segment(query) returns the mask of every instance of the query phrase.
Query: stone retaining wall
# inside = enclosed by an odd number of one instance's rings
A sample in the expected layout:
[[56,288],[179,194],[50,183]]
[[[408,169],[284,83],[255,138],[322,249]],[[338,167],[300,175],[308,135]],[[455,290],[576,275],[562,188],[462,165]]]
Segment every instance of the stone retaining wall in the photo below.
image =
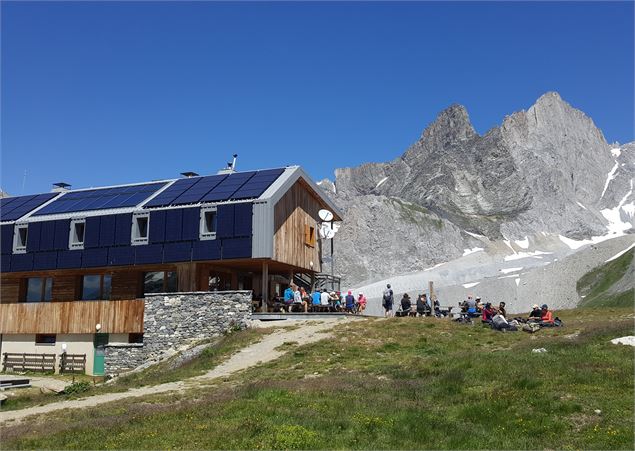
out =
[[115,375],[148,363],[155,362],[187,348],[197,341],[220,336],[232,328],[245,328],[251,316],[251,291],[223,291],[221,292],[198,292],[151,294],[145,296],[143,345],[134,344],[126,345],[112,345],[106,347],[105,369],[106,375]]

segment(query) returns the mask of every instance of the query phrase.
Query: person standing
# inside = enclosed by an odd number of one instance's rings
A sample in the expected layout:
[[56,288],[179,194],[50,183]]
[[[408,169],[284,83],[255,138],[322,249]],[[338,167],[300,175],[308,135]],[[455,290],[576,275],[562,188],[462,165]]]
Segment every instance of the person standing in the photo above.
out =
[[383,294],[383,300],[382,304],[384,308],[385,312],[385,317],[391,317],[393,308],[394,300],[394,294],[390,284],[387,284],[386,289]]
[[347,295],[345,298],[346,311],[353,313],[354,313],[355,309],[355,299],[353,295],[351,290],[349,290]]

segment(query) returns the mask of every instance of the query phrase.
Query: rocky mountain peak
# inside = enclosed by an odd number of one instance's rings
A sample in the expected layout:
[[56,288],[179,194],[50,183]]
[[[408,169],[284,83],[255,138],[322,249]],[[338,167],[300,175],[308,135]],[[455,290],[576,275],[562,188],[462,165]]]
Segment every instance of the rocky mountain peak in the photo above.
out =
[[446,146],[468,140],[474,138],[477,134],[470,121],[468,113],[464,106],[457,104],[453,104],[441,112],[432,124],[426,128],[421,137],[421,141],[429,141]]

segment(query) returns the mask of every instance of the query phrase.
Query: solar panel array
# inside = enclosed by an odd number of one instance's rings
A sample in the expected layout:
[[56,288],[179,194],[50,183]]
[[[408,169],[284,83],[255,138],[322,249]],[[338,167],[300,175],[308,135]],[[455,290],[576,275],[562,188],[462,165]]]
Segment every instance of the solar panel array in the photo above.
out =
[[157,196],[144,205],[147,207],[160,207],[172,205],[182,205],[201,202],[217,202],[257,198],[284,172],[284,168],[267,170],[247,172],[182,179],[177,181]]
[[4,198],[0,199],[0,220],[5,221],[11,221],[16,220],[58,195],[58,193],[44,193],[46,194],[12,197]]
[[34,216],[94,210],[128,207],[132,207],[137,205],[166,184],[166,182],[147,184],[89,190],[77,191],[67,193],[37,212]]

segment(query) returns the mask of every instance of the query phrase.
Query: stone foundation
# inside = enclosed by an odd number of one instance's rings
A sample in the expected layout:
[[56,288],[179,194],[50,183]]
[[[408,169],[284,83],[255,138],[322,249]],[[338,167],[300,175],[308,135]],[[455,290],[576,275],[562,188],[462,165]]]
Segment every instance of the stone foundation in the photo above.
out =
[[136,344],[124,345],[110,345],[106,347],[105,369],[106,375],[115,375],[135,368],[142,365],[160,360],[189,347],[197,341],[220,336],[233,328],[244,329],[251,316],[251,291],[224,291],[220,292],[200,292],[149,294],[145,296],[143,345]]

